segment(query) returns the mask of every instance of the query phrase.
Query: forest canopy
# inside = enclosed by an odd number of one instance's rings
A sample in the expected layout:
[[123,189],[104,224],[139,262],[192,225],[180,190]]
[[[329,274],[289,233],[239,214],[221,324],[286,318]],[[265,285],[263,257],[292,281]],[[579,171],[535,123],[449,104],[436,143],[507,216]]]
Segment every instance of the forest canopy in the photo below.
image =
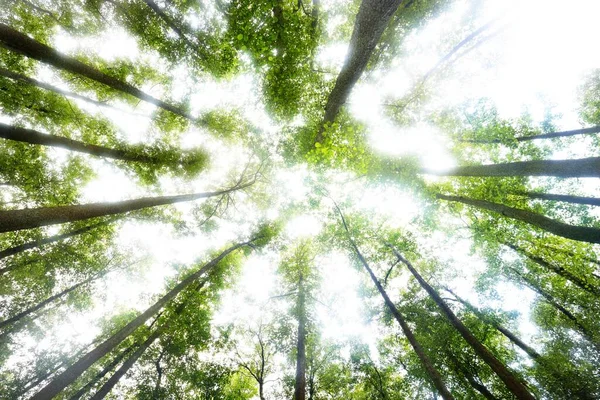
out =
[[589,0],[567,5],[543,1],[445,0],[0,0],[0,399],[180,399],[223,400],[586,399],[600,399],[600,54],[594,50],[599,3]]

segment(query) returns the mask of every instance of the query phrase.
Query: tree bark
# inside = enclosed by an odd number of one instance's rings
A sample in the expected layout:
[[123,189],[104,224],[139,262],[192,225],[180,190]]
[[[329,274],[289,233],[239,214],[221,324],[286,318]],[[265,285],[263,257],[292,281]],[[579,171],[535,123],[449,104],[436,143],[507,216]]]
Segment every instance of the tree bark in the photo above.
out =
[[190,285],[203,275],[207,273],[224,258],[231,253],[240,248],[250,244],[259,238],[254,238],[249,241],[240,243],[230,247],[223,252],[200,269],[183,280],[144,312],[130,322],[113,335],[70,366],[47,385],[39,392],[30,399],[33,400],[44,400],[51,399],[73,382],[94,363],[114,349],[120,343],[160,310],[171,300],[175,298],[179,293]]
[[553,194],[549,193],[529,192],[515,192],[514,195],[525,196],[534,199],[539,199],[543,200],[564,202],[576,204],[580,204],[596,206],[600,206],[600,199],[598,198],[578,196],[568,195]]
[[564,178],[581,177],[600,177],[600,157],[590,157],[588,158],[565,160],[540,160],[526,161],[481,165],[474,165],[457,167],[450,171],[444,172],[423,169],[422,173],[441,176],[493,177],[520,176],[551,176]]
[[552,264],[520,247],[506,242],[501,243],[518,253],[526,257],[535,263],[559,275],[565,279],[579,287],[581,289],[593,295],[600,297],[600,290],[595,286],[576,276],[562,267]]
[[[110,222],[108,221],[102,221],[97,223],[70,231],[62,234],[55,235],[41,239],[32,241],[16,246],[0,251],[0,260],[8,257],[31,249],[38,248],[43,246],[86,233],[98,227],[106,225]],[[7,272],[9,267],[0,269],[0,275],[1,275]]]
[[113,159],[130,162],[155,163],[160,163],[160,159],[139,153],[139,151],[123,149],[115,149],[97,145],[86,143],[60,136],[52,135],[29,129],[12,126],[0,123],[0,138],[31,144],[60,148],[75,152],[89,154],[93,156]]
[[458,359],[450,350],[446,350],[445,353],[452,362],[454,364],[454,368],[464,376],[470,385],[487,399],[490,400],[500,400],[492,394],[487,388],[486,386],[476,380],[473,375]]
[[43,308],[47,305],[58,299],[63,297],[82,286],[95,280],[105,275],[111,271],[106,271],[95,275],[64,290],[31,307],[3,321],[0,321],[0,329],[3,329],[7,326],[19,321],[24,318],[37,311]]
[[522,136],[510,139],[511,140],[493,139],[467,139],[461,140],[461,142],[481,144],[500,144],[509,141],[523,142],[541,139],[545,139],[561,137],[568,137],[577,135],[592,134],[600,132],[600,126],[594,126],[594,127],[565,131],[554,132],[542,134],[533,135],[529,136]]
[[190,120],[195,120],[190,114],[178,107],[160,100],[142,91],[130,84],[108,75],[95,68],[84,63],[72,57],[64,55],[52,48],[31,38],[25,34],[18,31],[5,24],[0,23],[0,46],[19,53],[44,63],[69,72],[75,74],[80,75],[105,85],[113,89],[150,103],[154,105]]
[[74,205],[38,208],[14,210],[0,211],[0,233],[35,228],[43,226],[76,221],[105,216],[125,213],[145,208],[191,201],[198,199],[218,196],[247,187],[253,183],[243,184],[221,191],[169,196],[148,197],[117,202],[95,203],[80,205]]
[[336,204],[337,210],[340,216],[349,241],[355,253],[383,298],[386,305],[391,313],[400,325],[403,332],[419,358],[433,384],[444,400],[453,400],[454,398],[445,385],[439,373],[419,343],[402,314],[399,311],[389,297],[387,293],[375,275],[364,257],[353,240],[342,212]]
[[86,393],[97,383],[122,361],[133,349],[135,345],[132,345],[125,349],[99,372],[95,375],[93,379],[81,388],[74,394],[68,400],[79,400]]
[[460,196],[455,196],[436,194],[436,198],[450,201],[459,202],[498,213],[506,217],[522,221],[559,236],[574,240],[592,243],[600,243],[600,229],[596,228],[570,225],[544,216],[530,211],[513,208],[508,206],[483,200],[472,199]]
[[402,0],[362,0],[360,7],[355,20],[353,32],[350,41],[348,53],[344,64],[338,76],[334,87],[327,100],[324,117],[314,142],[322,143],[325,125],[334,121],[343,105],[347,100],[352,89],[364,71],[373,52],[392,16],[399,6]]
[[298,297],[297,301],[298,313],[297,353],[296,368],[295,390],[294,395],[294,400],[306,400],[306,352],[305,348],[306,330],[306,320],[305,297],[303,281],[303,277],[300,273],[299,282]]
[[510,391],[519,399],[526,399],[535,400],[535,398],[529,391],[525,385],[500,361],[479,341],[451,310],[434,288],[429,285],[421,276],[412,265],[412,264],[401,255],[393,245],[386,244],[394,253],[398,260],[405,264],[411,273],[419,283],[427,292],[446,316],[451,324],[453,325],[465,340],[505,384]]
[[101,400],[108,394],[121,378],[135,363],[139,358],[154,342],[160,335],[162,331],[160,328],[157,328],[131,355],[121,366],[89,400]]

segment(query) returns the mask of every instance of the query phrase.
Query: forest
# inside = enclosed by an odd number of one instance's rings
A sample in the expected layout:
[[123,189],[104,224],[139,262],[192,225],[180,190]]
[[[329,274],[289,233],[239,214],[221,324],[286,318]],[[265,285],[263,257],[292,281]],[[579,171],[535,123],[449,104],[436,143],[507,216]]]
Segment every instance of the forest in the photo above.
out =
[[0,0],[0,400],[94,399],[303,400],[600,399],[600,53],[593,50],[600,5],[596,0],[565,2],[502,0]]

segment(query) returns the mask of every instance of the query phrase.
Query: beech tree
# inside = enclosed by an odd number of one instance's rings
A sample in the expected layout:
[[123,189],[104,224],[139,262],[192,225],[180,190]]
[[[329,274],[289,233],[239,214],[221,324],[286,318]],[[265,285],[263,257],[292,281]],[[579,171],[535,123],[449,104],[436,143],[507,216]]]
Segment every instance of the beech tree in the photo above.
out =
[[592,48],[597,11],[591,1],[570,6],[516,7],[474,0],[261,0],[6,0],[0,10],[0,398],[12,399],[100,399],[104,398],[241,400],[260,399],[330,400],[475,399],[600,399],[600,221],[598,212],[600,167],[600,70]]

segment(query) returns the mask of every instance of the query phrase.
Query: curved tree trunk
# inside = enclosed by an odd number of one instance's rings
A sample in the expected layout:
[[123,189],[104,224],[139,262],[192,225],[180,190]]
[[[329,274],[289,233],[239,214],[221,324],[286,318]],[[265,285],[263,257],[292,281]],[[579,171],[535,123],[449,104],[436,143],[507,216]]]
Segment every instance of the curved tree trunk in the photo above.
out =
[[571,203],[576,204],[580,204],[596,206],[600,206],[600,199],[598,198],[578,196],[567,195],[553,194],[549,193],[529,192],[517,192],[513,194],[529,197],[533,199],[538,199],[552,201],[557,201]]
[[223,252],[200,269],[183,280],[155,303],[134,319],[106,340],[70,366],[47,385],[39,392],[30,399],[33,400],[44,400],[52,398],[73,382],[93,364],[111,351],[161,309],[171,300],[175,298],[179,293],[213,268],[225,257],[236,250],[244,246],[250,245],[259,238],[255,238],[247,242],[242,242],[230,247]]
[[453,312],[439,295],[420,275],[408,260],[407,260],[398,252],[396,248],[389,244],[386,244],[394,253],[398,260],[405,264],[411,273],[436,303],[446,316],[451,324],[452,324],[465,340],[505,384],[510,391],[519,399],[526,399],[535,400],[535,398],[529,391],[525,385],[500,361],[479,341]]
[[344,64],[338,76],[334,87],[329,95],[325,109],[324,117],[314,142],[322,142],[325,124],[333,122],[339,113],[342,106],[347,100],[352,89],[364,71],[373,52],[392,16],[403,0],[362,0],[360,7],[355,20],[353,32],[350,41],[348,53]]
[[522,221],[557,235],[570,239],[592,243],[600,243],[600,229],[596,228],[576,226],[567,224],[561,222],[530,211],[513,208],[508,206],[483,200],[472,199],[460,196],[454,196],[437,194],[436,197],[443,200],[459,202],[498,213],[506,217]]
[[557,274],[577,286],[581,289],[593,295],[600,297],[600,289],[573,274],[562,267],[552,264],[541,258],[531,253],[524,249],[509,243],[503,242],[501,243],[518,253],[523,255],[535,263]]
[[105,216],[125,213],[145,208],[190,201],[198,199],[217,196],[247,187],[250,183],[222,191],[170,196],[149,197],[117,202],[95,203],[80,205],[74,205],[14,210],[0,211],[0,233],[43,226],[76,221]]
[[95,68],[84,63],[72,57],[64,55],[52,48],[35,40],[3,23],[0,23],[0,46],[19,53],[44,63],[69,72],[75,74],[80,75],[105,85],[113,89],[147,102],[190,120],[195,120],[190,114],[178,107],[155,98],[133,86],[128,83],[108,75]]
[[442,172],[425,169],[422,170],[422,173],[441,176],[495,177],[518,176],[552,176],[565,178],[578,177],[600,177],[600,157],[589,157],[589,158],[566,160],[536,160],[494,164],[462,166],[458,167],[446,172]]
[[[32,241],[0,251],[0,260],[8,257],[31,249],[38,248],[43,246],[86,233],[98,227],[106,225],[113,221],[102,221],[97,223],[70,231],[65,233],[52,236],[37,240]],[[9,271],[9,267],[0,269],[0,275],[1,275]]]
[[154,163],[160,163],[160,159],[139,153],[134,150],[118,149],[109,148],[102,146],[86,143],[60,136],[44,133],[29,129],[12,126],[0,123],[0,138],[26,143],[60,148],[75,152],[89,154],[94,156],[131,162]]
[[460,142],[470,143],[485,144],[498,144],[505,143],[508,141],[512,141],[523,142],[541,139],[545,139],[563,137],[568,137],[578,135],[591,134],[600,133],[600,126],[594,126],[594,127],[578,129],[566,131],[553,132],[549,133],[533,135],[529,136],[524,136],[513,138],[509,140],[495,139],[465,139]]
[[441,376],[417,340],[410,327],[403,316],[396,307],[389,297],[387,293],[373,272],[351,236],[343,214],[336,203],[337,210],[341,218],[349,241],[355,253],[383,298],[386,305],[391,313],[400,325],[402,330],[424,367],[429,377],[432,381],[435,387],[444,400],[453,400],[454,398],[447,388],[442,380]]
[[66,289],[61,292],[54,295],[41,302],[36,305],[29,308],[3,321],[0,321],[0,330],[11,324],[17,322],[35,312],[43,308],[54,301],[63,297],[82,286],[95,280],[105,275],[111,271],[107,271],[93,276]]
[[299,288],[297,304],[299,316],[298,320],[297,345],[296,374],[295,385],[294,400],[306,400],[306,352],[305,348],[306,330],[306,320],[305,297],[302,273],[299,279]]

